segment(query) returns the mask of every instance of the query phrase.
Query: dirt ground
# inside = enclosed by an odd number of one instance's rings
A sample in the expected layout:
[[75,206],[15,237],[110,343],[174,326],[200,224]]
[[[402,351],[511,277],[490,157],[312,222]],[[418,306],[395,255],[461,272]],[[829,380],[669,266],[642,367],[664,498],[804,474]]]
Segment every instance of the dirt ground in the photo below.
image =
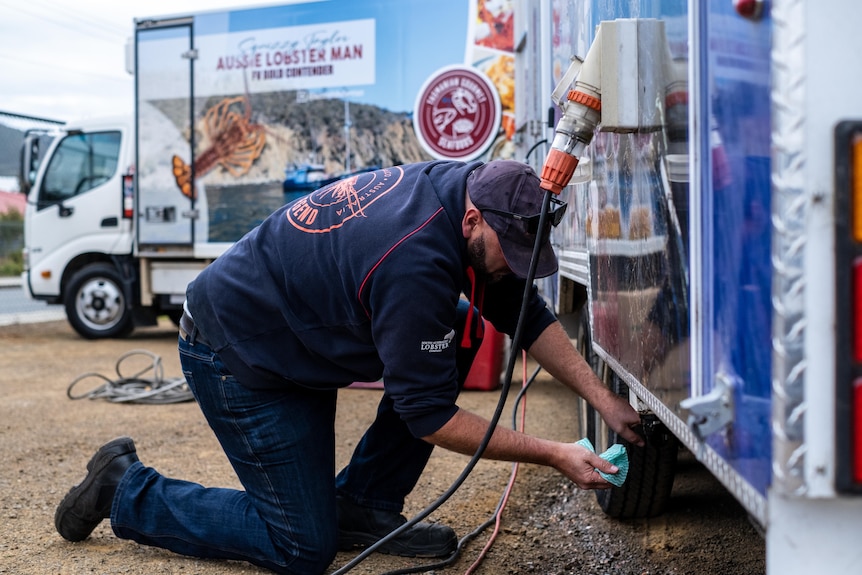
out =
[[[166,475],[196,481],[208,486],[238,487],[238,482],[194,402],[159,405],[119,404],[100,399],[69,400],[65,390],[75,378],[89,371],[116,378],[115,366],[121,355],[141,349],[161,357],[166,380],[181,376],[176,350],[176,330],[169,322],[138,331],[126,340],[84,341],[63,321],[0,327],[0,458],[0,574],[253,574],[265,572],[245,563],[208,561],[183,557],[115,538],[105,520],[85,542],[69,544],[55,532],[52,519],[57,504],[70,487],[84,478],[86,461],[98,446],[120,434],[134,437],[142,461]],[[554,471],[534,465],[521,465],[503,517],[499,534],[475,574],[516,574],[520,573],[622,575],[756,575],[765,573],[764,542],[735,500],[687,452],[682,454],[669,512],[656,519],[622,522],[604,517],[591,492],[581,492]],[[449,524],[463,537],[492,516],[513,468],[507,463],[481,461],[453,497],[430,517]],[[527,395],[526,426],[529,433],[567,441],[577,441],[576,398],[559,384],[541,376]],[[343,465],[375,410],[380,390],[346,389],[339,396],[337,464]],[[443,493],[462,471],[469,458],[436,449],[425,475],[408,502],[407,514],[415,514]],[[420,565],[424,562],[374,554],[350,572],[373,575]],[[465,546],[458,560],[433,573],[467,573],[493,531],[493,526]],[[500,394],[473,391],[463,394],[461,405],[490,417]],[[150,363],[150,357],[138,356],[123,363],[124,375]],[[510,396],[500,424],[511,425],[515,389]],[[357,553],[340,553],[331,567],[333,571],[348,563]],[[102,381],[88,378],[75,387],[78,393],[94,388]]]

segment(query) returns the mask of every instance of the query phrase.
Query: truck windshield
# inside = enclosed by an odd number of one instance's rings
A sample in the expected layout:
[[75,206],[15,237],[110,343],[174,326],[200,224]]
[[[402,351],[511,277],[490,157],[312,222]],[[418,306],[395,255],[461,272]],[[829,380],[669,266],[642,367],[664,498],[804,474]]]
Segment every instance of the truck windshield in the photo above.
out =
[[65,200],[86,192],[110,180],[117,170],[121,136],[119,131],[68,135],[60,142],[51,158],[43,180],[39,195],[39,205],[42,207]]

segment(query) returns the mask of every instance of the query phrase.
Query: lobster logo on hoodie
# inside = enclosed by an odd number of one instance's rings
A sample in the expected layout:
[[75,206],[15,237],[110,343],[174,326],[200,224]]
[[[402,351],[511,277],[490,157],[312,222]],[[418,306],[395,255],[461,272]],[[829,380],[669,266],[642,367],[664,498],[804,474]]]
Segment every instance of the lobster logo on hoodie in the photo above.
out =
[[293,206],[286,212],[286,217],[294,227],[307,233],[328,233],[343,226],[352,219],[366,217],[366,210],[376,201],[397,187],[405,175],[402,167],[393,167],[352,176],[332,183],[295,202]]

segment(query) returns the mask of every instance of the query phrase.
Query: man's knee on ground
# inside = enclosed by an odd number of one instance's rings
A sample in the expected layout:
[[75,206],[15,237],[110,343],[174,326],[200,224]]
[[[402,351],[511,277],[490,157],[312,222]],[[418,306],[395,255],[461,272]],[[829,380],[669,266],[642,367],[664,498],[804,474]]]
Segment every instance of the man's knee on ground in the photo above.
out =
[[273,544],[278,552],[285,558],[288,568],[286,573],[308,574],[324,573],[335,558],[337,551],[337,529],[333,521],[333,525],[319,525],[312,528],[305,528],[305,532],[301,536],[281,537],[273,536]]

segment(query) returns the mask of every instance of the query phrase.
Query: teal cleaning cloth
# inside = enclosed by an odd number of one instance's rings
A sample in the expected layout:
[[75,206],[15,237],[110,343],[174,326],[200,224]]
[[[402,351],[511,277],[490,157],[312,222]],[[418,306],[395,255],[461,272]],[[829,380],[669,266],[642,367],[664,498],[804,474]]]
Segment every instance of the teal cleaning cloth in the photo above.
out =
[[[606,480],[612,484],[618,487],[622,486],[627,476],[629,465],[627,453],[623,445],[619,444],[615,444],[601,454],[600,457],[610,462],[618,467],[619,471],[615,474],[608,474],[598,470],[599,474]],[[588,438],[584,438],[576,443],[594,452],[596,451]]]

